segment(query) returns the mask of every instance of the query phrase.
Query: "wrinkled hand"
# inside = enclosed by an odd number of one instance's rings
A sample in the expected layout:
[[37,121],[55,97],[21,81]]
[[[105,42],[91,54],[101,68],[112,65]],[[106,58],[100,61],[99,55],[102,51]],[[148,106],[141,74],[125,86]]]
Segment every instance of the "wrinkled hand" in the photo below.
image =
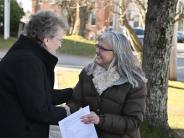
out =
[[100,120],[99,116],[94,112],[92,112],[89,114],[81,117],[81,121],[85,123],[86,124],[91,124],[92,123],[97,125],[98,123],[99,125]]

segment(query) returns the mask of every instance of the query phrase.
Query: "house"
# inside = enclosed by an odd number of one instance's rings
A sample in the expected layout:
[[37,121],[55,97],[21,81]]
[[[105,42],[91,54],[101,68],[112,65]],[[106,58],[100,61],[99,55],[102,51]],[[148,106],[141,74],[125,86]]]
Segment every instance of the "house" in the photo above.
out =
[[56,13],[58,14],[56,15],[61,15],[62,11],[61,13],[61,6],[58,5],[56,1],[57,0],[32,0],[32,13],[34,13],[41,9],[46,10],[50,10],[55,12]]
[[[105,8],[103,8],[103,1],[101,0],[96,0],[96,4],[98,7],[96,9],[92,10],[90,14],[89,15],[88,21],[86,25],[86,27],[85,36],[90,39],[95,39],[97,34],[105,27],[103,26],[107,26],[111,25],[111,20],[108,18],[110,17],[109,6],[108,6]],[[62,10],[61,6],[57,4],[56,0],[46,0],[48,1],[42,0],[32,0],[32,13],[34,13],[39,10],[42,9],[50,10],[55,12],[59,15],[61,15],[63,11]]]
[[[94,0],[92,1],[96,1],[95,8],[90,12],[88,20],[86,25],[85,36],[89,39],[96,39],[96,36],[102,31],[106,28],[110,27],[113,28],[113,25],[117,23],[119,19],[118,18],[120,17],[115,17],[115,16],[111,9],[112,9],[112,5],[108,3],[112,2],[112,0]],[[57,0],[31,0],[32,2],[32,10],[31,12],[32,14],[41,9],[49,10],[54,11],[58,15],[62,15],[63,12],[61,7],[57,2]],[[132,26],[133,27],[141,26],[140,17],[139,13],[137,8],[135,8],[135,5],[133,5],[131,0],[127,0],[126,3],[127,7],[127,15],[129,22]],[[115,0],[118,1],[120,0]]]

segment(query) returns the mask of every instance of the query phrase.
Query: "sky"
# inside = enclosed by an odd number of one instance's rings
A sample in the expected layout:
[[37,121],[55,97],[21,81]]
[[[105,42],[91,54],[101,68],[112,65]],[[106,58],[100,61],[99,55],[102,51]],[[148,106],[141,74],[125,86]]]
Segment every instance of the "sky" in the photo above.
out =
[[24,12],[29,11],[33,10],[32,9],[32,2],[31,1],[33,0],[17,0],[18,3],[22,3],[22,7],[24,10]]

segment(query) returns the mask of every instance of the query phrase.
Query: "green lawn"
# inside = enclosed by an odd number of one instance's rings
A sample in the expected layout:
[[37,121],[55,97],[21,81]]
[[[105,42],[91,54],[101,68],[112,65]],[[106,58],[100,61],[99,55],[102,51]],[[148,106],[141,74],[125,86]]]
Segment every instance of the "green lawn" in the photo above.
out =
[[63,47],[61,47],[58,51],[61,53],[74,55],[81,56],[93,57],[95,54],[95,43],[94,41],[90,41],[80,36],[75,36],[76,35],[72,36],[65,36],[64,40]]
[[169,82],[168,101],[168,113],[169,123],[173,128],[178,129],[183,129],[184,131],[184,83],[180,82],[171,81]]
[[[81,56],[93,57],[95,54],[95,43],[94,41],[90,41],[80,36],[75,36],[76,35],[72,36],[66,36],[64,37],[64,41],[63,46],[59,49],[58,50],[59,53],[68,54],[74,55]],[[16,40],[16,38],[15,37],[11,37],[7,40],[4,40],[1,35],[0,38],[0,49],[9,49]]]
[[[168,122],[170,126],[173,130],[181,130],[183,135],[184,131],[184,97],[184,83],[180,82],[173,81],[169,81],[168,98],[168,118],[169,118]],[[57,79],[57,84],[59,85],[59,89],[60,88],[74,87],[78,80],[78,75],[80,72],[81,71],[76,69],[72,70],[68,70],[64,68],[58,68],[56,69]],[[146,124],[143,124],[141,127],[141,132],[142,138],[168,138],[167,132],[163,134],[163,130],[154,128],[153,129],[149,128],[148,128]]]
[[16,40],[16,38],[14,37],[10,37],[10,38],[6,40],[5,41],[1,35],[0,38],[0,49],[9,49]]

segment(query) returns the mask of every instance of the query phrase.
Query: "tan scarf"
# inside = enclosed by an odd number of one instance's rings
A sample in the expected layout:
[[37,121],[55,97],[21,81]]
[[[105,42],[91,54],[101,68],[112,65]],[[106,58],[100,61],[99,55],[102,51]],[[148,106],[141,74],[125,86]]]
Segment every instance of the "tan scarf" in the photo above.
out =
[[119,85],[124,83],[127,82],[126,76],[125,78],[122,78],[116,70],[116,67],[113,67],[108,70],[107,70],[104,68],[98,65],[97,65],[94,72],[93,71],[93,76],[94,78],[92,80],[94,85],[96,89],[100,96],[107,88],[108,88],[114,85]]

